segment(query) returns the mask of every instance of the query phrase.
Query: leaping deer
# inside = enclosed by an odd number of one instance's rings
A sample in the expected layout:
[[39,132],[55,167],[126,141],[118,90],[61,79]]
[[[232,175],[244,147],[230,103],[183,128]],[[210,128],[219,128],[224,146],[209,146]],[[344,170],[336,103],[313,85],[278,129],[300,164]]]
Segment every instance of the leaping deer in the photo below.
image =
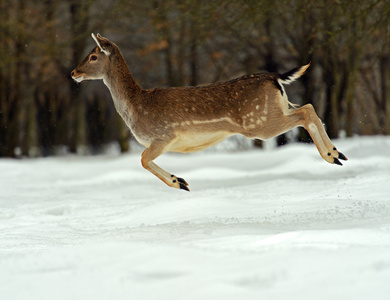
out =
[[159,88],[147,90],[141,88],[131,74],[118,46],[99,34],[91,34],[97,45],[92,51],[70,74],[75,81],[102,79],[110,91],[116,108],[138,142],[146,147],[141,159],[142,166],[160,179],[169,186],[189,191],[188,184],[185,180],[167,172],[153,162],[157,157],[168,151],[185,153],[203,150],[214,145],[235,134],[241,134],[248,138],[265,140],[281,134],[297,126],[303,126],[309,133],[323,159],[332,164],[342,165],[338,159],[347,160],[347,158],[334,147],[312,105],[307,104],[299,108],[289,101],[283,85],[293,82],[305,73],[310,64],[296,68],[282,75],[274,73],[262,73],[244,76],[230,81],[202,86],[193,87]]

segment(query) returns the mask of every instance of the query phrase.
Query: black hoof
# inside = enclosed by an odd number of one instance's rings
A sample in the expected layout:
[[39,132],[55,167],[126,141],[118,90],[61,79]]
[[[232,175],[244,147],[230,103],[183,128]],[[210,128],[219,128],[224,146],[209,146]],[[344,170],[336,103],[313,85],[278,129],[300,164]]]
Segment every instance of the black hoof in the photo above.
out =
[[190,191],[188,187],[187,188],[188,184],[183,178],[176,177],[176,176],[172,174],[171,177],[171,178],[175,177],[177,178],[173,180],[173,183],[176,183],[176,179],[179,184],[180,188],[180,189],[187,190],[185,191]]
[[186,187],[188,186],[183,183],[179,182],[180,188],[180,189],[185,190],[189,192],[190,191],[188,187]]
[[339,154],[338,158],[344,160],[348,160],[345,155],[339,152]]
[[334,158],[334,163],[338,165],[342,166],[342,163],[336,158]]
[[184,185],[188,186],[188,183],[182,178],[177,178],[177,179],[179,183],[183,183]]

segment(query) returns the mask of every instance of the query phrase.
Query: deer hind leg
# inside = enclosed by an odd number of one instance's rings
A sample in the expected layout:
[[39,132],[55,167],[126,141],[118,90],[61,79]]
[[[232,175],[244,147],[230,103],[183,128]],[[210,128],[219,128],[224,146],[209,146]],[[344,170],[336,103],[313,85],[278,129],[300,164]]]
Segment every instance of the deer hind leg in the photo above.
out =
[[153,142],[142,154],[141,163],[144,168],[149,171],[169,186],[172,187],[189,191],[188,184],[183,178],[176,177],[175,175],[169,173],[161,168],[152,161],[165,152],[166,144],[159,142]]
[[318,117],[312,105],[308,104],[296,109],[290,109],[288,115],[289,119],[297,120],[296,126],[302,126],[308,131],[318,150],[323,159],[332,164],[342,165],[339,159],[346,160],[348,159],[341,153],[340,153],[332,143],[327,134],[320,119]]

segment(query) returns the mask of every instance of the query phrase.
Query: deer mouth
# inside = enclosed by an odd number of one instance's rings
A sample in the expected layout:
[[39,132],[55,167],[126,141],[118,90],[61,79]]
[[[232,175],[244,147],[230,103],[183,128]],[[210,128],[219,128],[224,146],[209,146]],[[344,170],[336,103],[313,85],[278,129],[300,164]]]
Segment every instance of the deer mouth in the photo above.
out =
[[79,83],[84,80],[84,76],[85,74],[83,73],[79,74],[81,73],[77,73],[77,71],[72,71],[71,76],[73,80]]
[[83,81],[84,77],[85,76],[81,75],[77,77],[72,77],[74,81],[78,82],[79,83]]

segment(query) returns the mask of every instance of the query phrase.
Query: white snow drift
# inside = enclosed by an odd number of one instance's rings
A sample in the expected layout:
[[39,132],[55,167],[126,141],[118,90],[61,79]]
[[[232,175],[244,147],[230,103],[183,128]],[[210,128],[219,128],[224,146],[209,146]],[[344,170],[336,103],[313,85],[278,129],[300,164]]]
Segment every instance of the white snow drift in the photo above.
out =
[[166,154],[156,161],[166,169],[189,181],[191,193],[169,188],[141,167],[139,154],[80,157],[73,156],[22,160],[0,159],[0,299],[95,299],[184,299],[188,300],[211,299],[389,299],[390,288],[390,137],[361,137],[334,142],[349,159],[343,167],[328,164],[321,159],[313,145],[296,144],[269,151],[212,152],[186,155]]

